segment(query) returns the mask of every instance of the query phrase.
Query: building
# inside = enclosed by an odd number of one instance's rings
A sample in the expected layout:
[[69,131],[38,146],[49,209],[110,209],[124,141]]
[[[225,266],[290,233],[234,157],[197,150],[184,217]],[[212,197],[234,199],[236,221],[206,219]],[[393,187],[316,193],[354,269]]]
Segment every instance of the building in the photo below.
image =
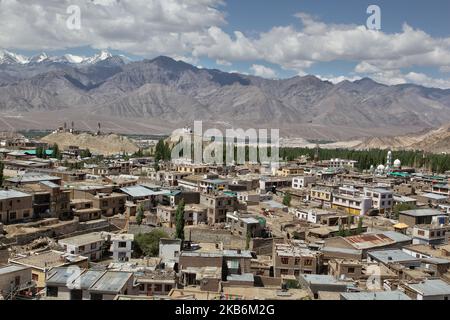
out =
[[310,192],[310,196],[311,200],[325,202],[331,203],[333,199],[333,193],[331,189],[323,188],[312,188]]
[[404,288],[406,295],[415,300],[450,300],[450,285],[444,281],[439,279],[427,279],[423,281],[418,283],[403,284],[405,285],[401,286]]
[[101,210],[103,216],[109,217],[117,215],[125,212],[125,205],[127,197],[125,194],[115,193],[108,193],[110,194],[103,193],[99,193],[91,198],[93,202],[95,208],[97,208]]
[[274,244],[273,262],[274,270],[274,276],[278,278],[285,276],[293,276],[298,277],[302,274],[316,274],[320,271],[321,261],[321,255],[319,252],[313,251],[304,246],[299,243],[293,242],[287,244]]
[[449,199],[449,195],[448,194],[444,195],[436,193],[423,193],[416,196],[418,202],[423,204],[427,204],[432,206],[436,206],[436,207],[442,204],[446,204],[447,203]]
[[352,188],[340,187],[338,193],[333,193],[332,208],[346,212],[353,215],[361,216],[365,215],[369,213],[373,206],[372,198],[361,194],[357,189]]
[[230,227],[231,232],[234,234],[245,237],[249,235],[253,238],[257,238],[262,236],[265,225],[265,221],[262,219],[258,219],[252,216],[246,215],[241,215],[236,212],[232,213],[227,213],[227,220],[226,222]]
[[303,167],[295,166],[286,166],[288,167],[283,167],[279,169],[278,170],[276,173],[277,176],[287,177],[292,176],[296,176],[304,174],[304,169]]
[[200,204],[207,208],[207,223],[211,225],[213,224],[224,223],[226,222],[226,217],[228,212],[232,212],[236,211],[238,204],[237,198],[226,194],[202,194],[200,198]]
[[130,260],[132,256],[133,250],[132,246],[134,239],[134,234],[112,234],[107,237],[111,243],[110,252],[112,252],[114,262],[125,262]]
[[77,269],[72,267],[59,267],[57,268],[53,268],[48,274],[46,281],[46,299],[71,300],[90,300],[89,288],[95,284],[103,275],[106,271],[98,270],[88,270],[80,268]]
[[363,274],[363,266],[361,262],[356,260],[342,259],[333,259],[328,262],[328,274],[333,276],[338,279],[350,279],[357,280],[362,278]]
[[159,244],[159,256],[162,260],[161,261],[164,265],[171,266],[173,266],[179,262],[182,241],[179,239],[160,239]]
[[129,272],[111,271],[106,271],[88,290],[90,296],[90,300],[114,300],[115,297],[120,294],[123,295],[132,295],[136,292],[137,288],[134,287],[134,277],[133,273]]
[[262,193],[265,193],[270,192],[275,193],[278,189],[285,188],[290,188],[292,185],[292,177],[262,177],[260,180],[259,184],[259,188]]
[[408,225],[410,228],[416,225],[431,224],[434,217],[442,215],[442,212],[432,209],[417,209],[415,210],[401,211],[399,214],[399,222]]
[[177,167],[177,171],[182,173],[186,173],[194,175],[200,175],[209,173],[209,168],[208,166],[196,165],[178,165]]
[[4,224],[10,224],[19,222],[25,220],[31,219],[33,216],[33,195],[22,192],[13,190],[0,190],[0,222]]
[[374,189],[365,188],[364,191],[365,197],[372,198],[372,207],[378,210],[379,214],[383,215],[391,212],[394,204],[393,192],[389,190],[380,188]]
[[411,298],[401,291],[396,290],[394,291],[388,291],[366,292],[348,292],[340,293],[340,300],[354,300],[375,301],[379,300],[382,301],[411,300]]
[[399,249],[406,245],[410,245],[412,242],[412,238],[408,236],[392,231],[385,231],[387,232],[369,233],[347,237],[337,237],[325,240],[325,243],[321,251],[324,252],[324,258],[330,260],[334,258],[343,259],[349,259],[360,260],[367,257],[367,253],[374,250],[393,249]]
[[337,159],[332,159],[326,162],[325,164],[326,164],[328,168],[355,168],[355,167],[358,162],[358,161],[353,160],[349,160],[336,158]]
[[[185,205],[185,209],[184,214],[185,225],[190,225],[207,224],[207,208],[203,205]],[[174,207],[168,206],[157,206],[157,217],[159,222],[172,228],[176,223],[176,214],[177,208],[173,206]]]
[[437,194],[443,195],[449,197],[450,197],[450,184],[434,184],[432,187],[432,193]]
[[32,275],[31,268],[27,266],[23,266],[11,264],[8,265],[0,266],[0,295],[4,300],[8,300],[16,295],[23,293],[30,290],[34,288],[36,284],[32,280]]
[[339,280],[330,275],[307,274],[303,274],[299,276],[299,281],[303,288],[307,288],[310,295],[316,299],[319,297],[319,292],[323,291],[330,292],[341,292],[339,293],[347,292],[352,289],[355,289],[353,282],[347,282]]
[[447,244],[449,240],[450,230],[450,225],[446,224],[447,225],[435,224],[417,225],[413,227],[413,244],[439,245],[443,244]]
[[421,260],[414,257],[406,253],[399,249],[386,249],[388,250],[368,251],[368,262],[374,262],[381,263],[386,266],[389,266],[394,264],[398,264],[406,267],[412,269],[417,268],[421,266]]
[[292,180],[292,188],[297,190],[305,188],[316,182],[316,177],[314,176],[302,176],[300,177],[294,177]]
[[204,179],[199,182],[199,188],[201,192],[206,193],[214,193],[223,191],[228,188],[229,182],[229,181],[221,179],[215,178],[206,178],[208,179]]
[[176,288],[177,282],[177,277],[175,272],[158,271],[154,271],[148,272],[142,272],[135,274],[135,286],[137,286],[140,296],[168,296],[172,289]]
[[93,233],[85,234],[73,237],[62,239],[57,242],[63,247],[67,254],[76,255],[80,255],[88,257],[89,261],[96,261],[100,260],[103,256],[105,240],[104,234],[100,232],[95,232]]
[[57,267],[63,267],[74,266],[82,268],[88,268],[88,258],[78,255],[67,254],[67,253],[52,250],[30,255],[23,257],[8,259],[11,264],[23,266],[31,268],[32,275],[32,279],[36,284],[37,291],[45,288],[45,282],[49,271]]

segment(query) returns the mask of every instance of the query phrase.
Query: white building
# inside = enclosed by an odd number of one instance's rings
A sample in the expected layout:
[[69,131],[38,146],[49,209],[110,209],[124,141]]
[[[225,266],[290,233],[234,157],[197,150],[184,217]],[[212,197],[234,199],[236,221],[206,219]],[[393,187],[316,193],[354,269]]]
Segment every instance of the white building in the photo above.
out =
[[316,177],[312,176],[303,176],[299,177],[294,177],[292,181],[292,188],[295,189],[301,189],[307,187],[311,184],[315,183],[316,181]]
[[331,168],[343,168],[347,167],[354,168],[358,162],[354,160],[338,159],[337,157],[336,159],[332,159],[328,161],[328,167]]
[[334,209],[343,210],[350,214],[359,216],[367,214],[372,207],[372,197],[367,197],[359,192],[357,189],[352,188],[340,187],[338,193],[333,193],[332,208]]
[[102,254],[103,246],[105,242],[103,233],[99,232],[91,233],[68,238],[59,240],[58,243],[63,246],[65,251],[69,254],[74,255],[81,255],[87,257],[91,261],[96,261],[102,259]]
[[130,260],[133,252],[132,246],[134,239],[134,234],[112,234],[110,238],[111,243],[110,252],[112,252],[114,261],[117,262],[124,262]]
[[437,216],[432,218],[434,223],[425,225],[418,225],[414,226],[413,231],[413,244],[438,245],[444,244],[448,243],[450,233],[449,216]]
[[364,190],[365,197],[373,199],[372,200],[372,205],[374,209],[378,209],[380,214],[384,214],[387,212],[391,212],[394,204],[393,193],[392,191],[386,189],[378,188],[374,189],[366,188]]
[[174,264],[179,262],[179,257],[181,250],[181,245],[182,241],[178,239],[160,239],[159,246],[159,256],[162,260],[160,261],[167,266],[173,266]]

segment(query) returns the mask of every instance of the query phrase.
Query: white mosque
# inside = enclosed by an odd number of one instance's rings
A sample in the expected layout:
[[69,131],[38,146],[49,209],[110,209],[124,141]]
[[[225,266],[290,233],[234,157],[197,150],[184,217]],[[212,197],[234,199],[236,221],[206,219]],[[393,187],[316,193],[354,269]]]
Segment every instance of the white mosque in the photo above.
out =
[[393,156],[392,151],[389,151],[387,155],[387,160],[385,165],[381,164],[375,170],[373,166],[371,168],[371,172],[372,172],[377,175],[384,175],[388,174],[394,170],[400,169],[401,167],[401,161],[397,158],[394,162],[393,160]]

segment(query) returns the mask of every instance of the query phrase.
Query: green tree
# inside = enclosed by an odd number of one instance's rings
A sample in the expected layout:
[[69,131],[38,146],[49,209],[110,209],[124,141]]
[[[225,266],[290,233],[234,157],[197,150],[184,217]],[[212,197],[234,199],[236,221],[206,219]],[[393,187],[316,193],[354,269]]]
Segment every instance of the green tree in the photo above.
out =
[[184,231],[185,223],[185,205],[184,200],[181,200],[181,201],[178,205],[176,212],[176,232],[175,237],[184,241],[185,237]]
[[55,143],[52,148],[52,158],[58,159],[61,160],[62,158],[62,153],[60,151],[58,144]]
[[283,205],[288,206],[288,208],[291,204],[292,198],[290,194],[285,194],[283,198]]
[[343,224],[341,223],[339,226],[338,234],[336,234],[340,237],[345,237],[345,228]]
[[246,239],[246,250],[249,250],[250,249],[250,245],[252,237],[251,233],[249,232],[247,232]]
[[136,217],[136,221],[139,226],[142,225],[143,220],[144,216],[144,208],[143,204],[140,204],[137,210]]
[[91,158],[92,156],[92,154],[90,150],[88,149],[84,149],[86,150],[81,150],[80,155],[81,158]]
[[152,257],[158,256],[159,252],[159,243],[160,239],[164,238],[168,238],[168,236],[163,230],[159,229],[155,229],[149,233],[142,234],[138,234],[135,238],[134,245],[136,255]]
[[412,204],[402,203],[398,203],[400,204],[395,205],[393,209],[394,219],[396,219],[398,220],[400,212],[403,211],[413,210],[416,209],[416,206]]
[[358,223],[357,229],[357,233],[358,235],[363,233],[364,232],[363,225],[364,220],[363,217],[360,217]]

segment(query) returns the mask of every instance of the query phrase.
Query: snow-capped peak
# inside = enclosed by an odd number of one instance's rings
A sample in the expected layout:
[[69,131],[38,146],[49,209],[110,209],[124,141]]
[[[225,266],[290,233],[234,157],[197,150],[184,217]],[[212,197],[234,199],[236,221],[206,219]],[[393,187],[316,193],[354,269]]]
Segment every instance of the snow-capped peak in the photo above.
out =
[[40,54],[33,57],[28,61],[31,63],[40,63],[47,60],[48,58],[49,60],[49,56],[44,52]]
[[112,54],[107,51],[103,50],[97,54],[91,57],[81,56],[70,54],[66,54],[62,56],[50,56],[45,53],[42,53],[31,58],[30,58],[4,50],[0,50],[0,65],[5,64],[20,64],[24,65],[29,64],[36,64],[45,62],[60,63],[66,63],[80,65],[93,65],[100,62],[105,61],[112,58],[117,58],[115,61],[118,63],[127,63],[132,60],[122,55],[113,56]]
[[6,50],[0,50],[0,64],[27,64],[29,61],[29,59],[21,55],[10,52]]
[[98,54],[97,54],[92,57],[86,59],[85,63],[90,64],[94,64],[108,59],[112,57],[112,54],[107,51],[103,50]]
[[70,63],[77,64],[83,63],[86,59],[85,57],[73,55],[71,54],[65,54],[63,58],[68,62]]

